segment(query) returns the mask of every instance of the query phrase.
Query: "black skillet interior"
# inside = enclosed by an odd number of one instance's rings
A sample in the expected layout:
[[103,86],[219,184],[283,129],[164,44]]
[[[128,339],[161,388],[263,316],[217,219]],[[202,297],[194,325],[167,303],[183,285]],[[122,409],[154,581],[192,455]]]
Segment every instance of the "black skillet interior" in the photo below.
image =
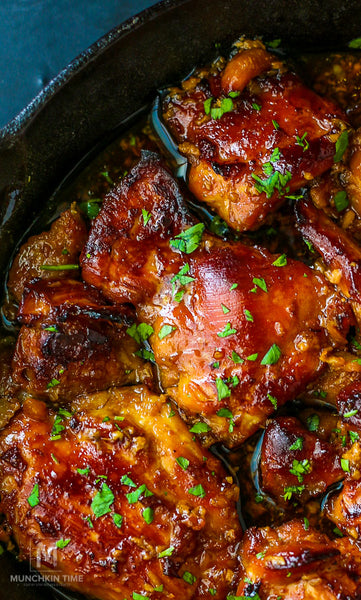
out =
[[[344,47],[350,39],[361,36],[361,4],[359,0],[228,0],[165,0],[112,31],[70,64],[22,113],[0,132],[0,270],[4,273],[12,251],[16,242],[60,182],[88,151],[100,142],[124,120],[153,99],[158,88],[175,81],[189,72],[193,66],[214,55],[214,43],[219,42],[224,48],[242,33],[252,36],[261,35],[266,39],[281,38],[285,45],[304,50],[338,49]],[[10,574],[25,572],[25,565],[18,564],[7,554],[0,559],[0,598],[16,600],[44,600],[53,597],[49,589],[35,585],[28,587],[10,580]]]

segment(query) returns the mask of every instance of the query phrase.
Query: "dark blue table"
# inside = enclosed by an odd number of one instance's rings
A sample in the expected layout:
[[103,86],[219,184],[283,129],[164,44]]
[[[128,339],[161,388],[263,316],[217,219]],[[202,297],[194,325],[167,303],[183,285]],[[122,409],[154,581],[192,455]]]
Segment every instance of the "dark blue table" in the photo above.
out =
[[0,0],[0,63],[1,67],[0,90],[0,128],[21,111],[61,69],[65,67],[72,59],[115,26],[146,8],[156,3],[154,0]]

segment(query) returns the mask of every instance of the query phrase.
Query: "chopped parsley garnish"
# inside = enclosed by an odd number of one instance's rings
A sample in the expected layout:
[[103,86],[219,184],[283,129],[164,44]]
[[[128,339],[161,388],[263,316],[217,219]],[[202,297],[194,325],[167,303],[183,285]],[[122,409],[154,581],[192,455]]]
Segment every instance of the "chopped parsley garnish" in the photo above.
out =
[[40,501],[39,498],[39,484],[35,484],[33,488],[31,493],[27,499],[28,502],[31,507],[34,507],[38,505]]
[[144,520],[147,524],[151,524],[153,522],[154,516],[154,512],[152,508],[150,507],[148,507],[144,509],[142,513],[142,516]]
[[121,483],[124,485],[129,485],[127,486],[132,487],[136,488],[137,486],[131,479],[128,475],[123,475],[121,478]]
[[289,188],[286,184],[291,180],[292,176],[291,172],[287,171],[284,173],[274,169],[274,166],[270,163],[265,163],[262,168],[265,175],[266,175],[266,179],[262,179],[256,174],[252,173],[252,177],[255,181],[255,186],[256,190],[260,193],[266,193],[267,198],[271,198],[275,191],[276,190],[282,195],[289,192]]
[[348,135],[348,131],[344,130],[336,141],[335,148],[334,162],[340,162],[348,146],[348,142],[349,140]]
[[113,181],[109,175],[108,171],[105,171],[100,173],[110,185],[113,185]]
[[232,433],[234,429],[234,421],[232,412],[228,409],[227,408],[223,408],[218,411],[217,412],[217,416],[230,419],[229,426],[229,432]]
[[343,538],[343,534],[338,527],[336,527],[333,529],[333,533],[339,537]]
[[274,129],[278,130],[280,127],[279,123],[275,120],[272,120],[272,123],[274,127]]
[[165,585],[161,584],[153,588],[153,591],[159,592],[163,592],[164,586]]
[[47,384],[47,389],[51,389],[51,388],[55,387],[60,384],[60,381],[58,379],[54,378]]
[[175,238],[170,240],[171,247],[175,248],[187,254],[191,254],[197,249],[200,244],[205,226],[202,222],[195,225],[175,236]]
[[62,265],[41,265],[40,268],[42,270],[53,271],[72,270],[76,270],[80,268],[79,265],[73,264],[66,264]]
[[219,368],[220,365],[220,361],[214,361],[216,362],[212,363],[212,368],[217,369],[215,368]]
[[141,486],[134,491],[127,494],[126,495],[127,501],[128,499],[129,504],[133,504],[137,502],[142,495],[144,495],[144,497],[149,497],[153,495],[153,493],[149,490],[145,484],[142,484]]
[[222,303],[221,304],[222,310],[224,314],[228,314],[230,311],[231,310]]
[[202,485],[200,483],[192,488],[191,488],[187,491],[192,495],[203,498],[206,496],[206,493]]
[[180,289],[174,296],[174,300],[177,302],[181,302],[182,299],[185,293],[185,291],[184,289]]
[[145,360],[155,363],[155,359],[154,354],[151,350],[149,350],[142,348],[134,353],[135,355],[144,359]]
[[348,196],[347,198],[347,193],[344,191],[338,191],[334,197],[334,203],[335,207],[338,212],[341,212],[348,207],[349,203]]
[[231,357],[232,361],[236,364],[242,364],[244,363],[244,359],[240,357],[238,353],[234,351],[232,351],[232,353]]
[[277,345],[278,344],[273,344],[264,356],[261,362],[261,365],[272,365],[277,363],[280,358],[282,354],[282,353],[280,349]]
[[258,104],[254,102],[253,104],[252,102],[252,108],[257,111],[261,111],[261,107],[262,109],[261,105]]
[[264,279],[265,278],[258,278],[254,277],[252,281],[254,285],[258,287],[263,291],[267,293],[268,293],[267,285]]
[[246,320],[250,322],[254,322],[254,319],[252,315],[248,309],[244,309],[244,314],[246,318]]
[[101,206],[102,200],[100,199],[91,199],[87,201],[79,203],[79,208],[88,218],[92,220],[93,219],[99,214]]
[[307,139],[306,140],[307,134],[307,132],[305,132],[300,138],[297,134],[296,137],[296,144],[302,147],[304,152],[305,151],[309,148],[309,143]]
[[258,356],[258,353],[253,353],[255,354],[252,354],[246,357],[246,360],[251,361],[253,362],[257,360]]
[[132,600],[150,600],[149,596],[144,595],[133,591],[132,596]]
[[59,409],[58,413],[55,418],[50,436],[51,441],[54,441],[60,439],[62,431],[65,429],[65,424],[64,426],[63,421],[66,417],[68,419],[72,417],[72,414],[68,411],[64,409]]
[[312,469],[311,465],[308,459],[305,459],[301,461],[294,459],[292,468],[290,469],[290,473],[296,476],[300,484],[301,482],[302,484],[304,477],[304,475],[308,474]]
[[89,474],[90,468],[88,465],[87,467],[82,469],[83,468],[77,468],[77,470],[78,474],[82,475],[86,475],[85,476]]
[[266,551],[262,551],[258,553],[257,552],[256,557],[258,559],[263,560],[266,554]]
[[304,518],[304,529],[307,531],[309,528],[309,521],[305,516]]
[[356,415],[358,413],[358,409],[354,409],[352,410],[351,410],[347,412],[342,415],[345,418],[349,418]]
[[278,38],[266,43],[266,45],[271,48],[274,49],[278,48],[279,47],[281,43],[281,39],[279,38]]
[[189,584],[192,585],[196,582],[196,578],[193,574],[188,571],[185,571],[182,576],[183,580]]
[[237,283],[233,283],[229,289],[231,291],[237,288],[238,286],[238,284]]
[[117,528],[121,528],[123,520],[123,516],[117,513],[114,513],[112,516],[114,524],[115,524]]
[[114,500],[114,496],[108,485],[104,482],[102,485],[101,489],[95,496],[91,504],[91,508],[96,518],[98,518],[110,512],[110,507]]
[[142,215],[144,223],[145,227],[146,226],[152,216],[150,212],[143,208],[142,211]]
[[197,434],[209,432],[211,428],[206,423],[198,422],[199,423],[195,423],[189,431],[192,433],[197,433]]
[[154,332],[154,330],[152,326],[144,322],[137,325],[135,322],[131,327],[129,327],[126,331],[127,334],[140,344],[148,339]]
[[226,383],[219,377],[216,380],[216,384],[218,399],[220,401],[225,398],[230,397],[231,393],[231,391],[228,387]]
[[181,457],[176,458],[176,461],[183,470],[186,470],[188,467],[190,463],[189,464],[189,460],[184,457],[180,456]]
[[267,395],[268,400],[269,399],[275,410],[277,410],[278,403],[277,398],[276,398],[269,393]]
[[185,285],[194,281],[196,279],[190,276],[186,275],[189,271],[190,270],[189,263],[187,263],[183,265],[183,266],[177,274],[171,279],[171,283],[175,284],[178,281],[181,285]]
[[344,472],[350,472],[349,464],[349,460],[347,459],[341,458],[341,468],[342,468]]
[[303,446],[303,439],[302,437],[298,437],[292,445],[291,445],[289,449],[293,451],[300,450],[302,450]]
[[358,433],[353,431],[349,431],[349,436],[352,443],[356,442],[359,438],[359,434]]
[[272,265],[278,267],[282,267],[287,265],[287,259],[286,254],[281,254],[272,264]]
[[217,333],[217,336],[223,338],[224,338],[237,333],[237,330],[233,328],[232,327],[230,322],[228,322],[225,326],[222,331]]
[[348,44],[349,49],[350,48],[357,49],[361,49],[361,37],[351,40]]
[[62,549],[66,547],[70,542],[71,540],[70,538],[64,539],[62,538],[56,542],[56,547],[60,549]]
[[44,328],[44,331],[55,332],[59,332],[59,331],[56,325],[52,326],[51,326]]
[[53,453],[51,453],[51,457],[54,463],[56,464],[60,464],[59,461]]
[[319,417],[317,414],[312,414],[307,417],[307,426],[309,430],[309,431],[313,432],[318,430],[320,418]]
[[291,500],[293,494],[300,494],[304,491],[305,487],[306,486],[303,485],[299,486],[289,486],[284,488],[284,493],[283,498],[286,500]]
[[177,329],[177,328],[170,325],[163,325],[158,334],[159,339],[162,340],[167,336],[171,334],[173,331]]
[[236,92],[230,92],[228,97],[224,97],[219,103],[218,99],[217,104],[219,105],[213,106],[212,105],[214,98],[208,98],[204,103],[204,111],[206,115],[210,115],[212,119],[220,119],[224,114],[233,110],[234,108],[234,104],[232,98],[239,96],[239,92],[235,91]]
[[171,546],[170,547],[166,549],[158,554],[158,558],[162,558],[164,557],[171,556],[172,555],[174,551],[174,547],[172,546]]
[[229,97],[234,98],[238,97],[239,96],[241,92],[239,91],[232,91],[228,93]]
[[215,596],[217,592],[218,591],[214,588],[209,588],[208,591],[211,596]]

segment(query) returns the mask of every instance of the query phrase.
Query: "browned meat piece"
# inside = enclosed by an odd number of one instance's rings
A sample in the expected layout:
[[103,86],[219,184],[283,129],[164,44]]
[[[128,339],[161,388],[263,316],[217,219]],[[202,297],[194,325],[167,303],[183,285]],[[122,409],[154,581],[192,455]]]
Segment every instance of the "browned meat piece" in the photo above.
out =
[[342,111],[330,101],[323,99],[307,88],[295,74],[287,70],[285,65],[273,55],[268,53],[260,41],[242,40],[238,45],[238,52],[226,64],[221,59],[210,68],[198,70],[178,88],[172,88],[163,102],[163,119],[179,145],[179,150],[190,160],[188,187],[198,199],[207,203],[230,225],[238,230],[255,229],[263,222],[266,216],[280,205],[285,197],[329,169],[333,165],[337,140],[344,125]]
[[293,417],[280,417],[272,421],[265,431],[262,447],[261,460],[262,489],[264,493],[274,498],[279,504],[284,505],[299,499],[303,501],[323,493],[331,484],[344,478],[345,474],[340,465],[340,460],[331,444],[321,440],[316,434],[309,431],[303,427],[299,420]]
[[238,491],[215,458],[200,446],[164,397],[153,396],[145,387],[138,387],[99,393],[82,399],[70,412],[61,409],[57,415],[38,400],[29,400],[0,436],[1,510],[6,516],[6,527],[19,546],[21,558],[30,560],[48,572],[56,568],[62,583],[102,600],[116,600],[136,597],[197,599],[213,597],[222,600],[233,590],[232,581],[237,564],[236,550],[241,534],[235,507]]
[[80,282],[69,280],[59,281],[37,281],[26,288],[19,312],[19,319],[26,324],[20,330],[13,360],[12,382],[22,390],[34,396],[48,397],[52,400],[69,400],[80,393],[97,391],[106,389],[113,385],[127,385],[142,382],[152,382],[151,366],[135,354],[139,351],[139,345],[126,334],[135,317],[127,305],[118,308],[109,306],[98,291],[90,288]]
[[322,369],[321,355],[324,348],[343,346],[352,319],[349,306],[338,293],[334,293],[325,279],[301,263],[272,255],[265,251],[238,243],[225,242],[214,236],[203,232],[204,226],[191,220],[175,182],[156,156],[152,155],[144,158],[105,200],[100,213],[93,223],[88,242],[82,254],[83,277],[86,281],[102,290],[105,296],[118,303],[129,301],[135,303],[139,320],[152,327],[147,332],[159,368],[163,387],[173,396],[189,418],[195,419],[200,415],[216,437],[234,445],[254,432],[276,408],[300,392]]
[[294,520],[274,530],[268,527],[260,529],[253,527],[248,530],[241,544],[241,557],[242,567],[241,578],[236,597],[247,598],[255,598],[259,600],[321,600],[359,599],[361,595],[361,554],[359,548],[348,540],[344,539],[333,541],[304,522]]
[[[49,231],[30,237],[21,247],[13,262],[9,275],[8,288],[18,302],[20,302],[25,285],[35,278],[50,279],[68,278],[69,274],[69,265],[76,265],[79,259],[79,255],[85,243],[87,236],[86,226],[78,211],[74,207],[62,213],[58,219],[54,221]],[[55,270],[43,269],[44,266],[55,267]],[[72,276],[77,273],[77,269],[71,269]],[[59,267],[64,266],[64,271]]]
[[320,253],[327,268],[325,273],[326,277],[340,289],[344,295],[359,303],[361,302],[361,247],[349,237],[347,233],[337,225],[320,210],[314,207],[310,201],[304,200],[296,203],[295,207],[298,224],[298,228],[302,234]]

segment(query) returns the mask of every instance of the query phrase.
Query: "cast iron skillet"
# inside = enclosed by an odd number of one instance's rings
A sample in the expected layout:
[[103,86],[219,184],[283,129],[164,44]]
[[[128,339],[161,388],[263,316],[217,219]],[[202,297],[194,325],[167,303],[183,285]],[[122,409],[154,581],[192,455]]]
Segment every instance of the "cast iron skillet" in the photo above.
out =
[[[241,32],[251,36],[263,35],[265,39],[281,38],[286,45],[305,50],[322,50],[343,48],[350,39],[361,36],[361,4],[360,0],[215,0],[165,0],[111,31],[77,58],[48,85],[42,93],[7,126],[0,133],[0,271],[4,274],[9,258],[18,239],[65,176],[89,150],[99,143],[123,121],[154,98],[157,89],[186,75],[195,64],[200,64],[214,55],[214,42],[229,45]],[[26,565],[19,565],[9,555],[0,557],[0,598],[15,600],[47,600],[54,597],[48,588],[28,587],[10,581],[10,574],[26,572]]]

